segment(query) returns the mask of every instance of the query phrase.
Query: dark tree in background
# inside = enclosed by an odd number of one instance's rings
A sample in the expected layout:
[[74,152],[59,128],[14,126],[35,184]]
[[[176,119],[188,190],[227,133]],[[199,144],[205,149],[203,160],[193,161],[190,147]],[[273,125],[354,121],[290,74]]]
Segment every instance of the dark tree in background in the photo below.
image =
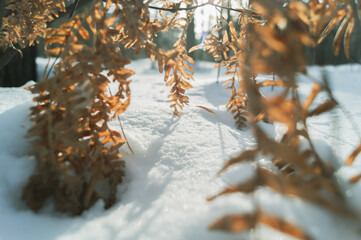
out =
[[[310,64],[321,65],[334,65],[352,63],[361,63],[361,44],[360,46],[361,38],[361,26],[358,14],[354,14],[355,21],[355,25],[351,36],[350,45],[350,59],[347,58],[344,52],[344,46],[342,43],[340,46],[340,50],[337,56],[331,51],[336,33],[337,33],[338,28],[341,24],[340,22],[337,27],[333,29],[325,39],[317,46],[313,49],[312,53],[308,53],[309,61]],[[355,1],[351,1],[352,5],[354,9],[354,13],[358,11],[357,5],[356,5]]]
[[[22,57],[19,52],[20,51],[10,48],[9,48],[4,51],[0,48],[0,87],[16,87],[24,85],[28,81],[32,80],[37,81],[36,61],[37,51],[36,47],[29,47],[22,49],[16,45],[15,47],[22,51]],[[93,2],[91,0],[71,1],[67,2],[66,13],[60,13],[60,16],[52,22],[50,22],[48,26],[53,27],[58,25],[62,22],[66,20],[70,16],[77,12],[81,12],[85,10]],[[2,19],[12,13],[6,9],[6,4],[5,0],[0,0],[0,32],[2,25]]]
[[[36,61],[35,63],[36,55],[36,47],[28,47],[22,50],[22,56],[16,52],[8,63],[0,71],[0,87],[16,87],[24,85],[28,81],[32,80],[36,81],[37,77],[36,68]],[[3,51],[0,55],[4,55]],[[6,57],[8,61],[10,57]]]
[[[196,45],[197,45],[195,34],[195,26],[194,15],[192,15],[192,19],[189,19],[189,25],[187,29],[186,38],[187,50],[188,50],[192,47]],[[195,54],[196,53],[192,52],[188,54],[194,59],[195,58]],[[189,8],[192,5],[188,5]]]
[[[0,49],[0,87],[17,87],[22,85],[31,80],[36,80],[36,61],[35,63],[36,55],[36,47],[28,47],[22,50],[22,57],[17,50],[12,49],[8,49],[4,51]],[[8,15],[10,13],[6,9],[6,4],[4,0],[0,0],[0,28],[2,25],[2,18]]]

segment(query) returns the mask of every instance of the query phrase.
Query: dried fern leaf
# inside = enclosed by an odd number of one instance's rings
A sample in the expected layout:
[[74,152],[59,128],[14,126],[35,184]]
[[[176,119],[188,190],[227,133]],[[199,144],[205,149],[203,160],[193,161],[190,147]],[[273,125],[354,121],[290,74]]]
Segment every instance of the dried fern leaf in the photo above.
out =
[[315,238],[313,238],[302,229],[299,227],[280,218],[262,213],[261,213],[259,217],[259,222],[277,230],[278,231],[292,236],[296,238],[307,240],[311,240]]
[[267,103],[267,114],[269,118],[271,121],[275,121],[283,123],[288,127],[289,131],[293,131],[295,128],[296,123],[294,119],[289,116],[294,116],[295,112],[295,107],[292,101],[290,100],[284,100],[283,97],[275,97],[277,98],[269,99]]
[[217,230],[231,232],[242,232],[251,230],[256,228],[259,224],[263,224],[268,226],[278,231],[292,236],[298,238],[308,240],[312,240],[313,238],[303,230],[297,226],[282,219],[278,217],[266,214],[260,211],[255,212],[247,214],[236,214],[228,215],[218,220],[209,226],[209,230]]
[[246,193],[246,194],[254,192],[259,185],[257,179],[253,179],[253,178],[241,184],[240,184],[228,187],[218,194],[209,198],[207,198],[207,201],[211,201],[220,196],[237,192]]
[[339,54],[340,45],[345,33],[347,29],[349,24],[351,21],[353,15],[352,12],[351,14],[352,10],[349,10],[346,17],[343,20],[334,38],[333,45],[334,54],[337,55]]
[[317,96],[321,90],[322,89],[320,84],[316,83],[315,83],[312,88],[312,90],[310,94],[309,94],[307,98],[304,102],[302,107],[303,109],[303,111],[307,111],[311,105],[314,100]]
[[328,111],[332,110],[334,108],[338,105],[338,103],[332,99],[326,102],[321,104],[315,108],[315,109],[308,113],[308,117],[316,116]]
[[347,159],[345,163],[347,165],[352,165],[356,158],[359,154],[361,151],[361,143],[351,154]]
[[345,54],[348,60],[350,57],[350,43],[351,35],[353,31],[355,25],[355,21],[353,16],[350,22],[347,27],[344,37],[344,48]]
[[245,162],[249,162],[255,159],[255,158],[259,151],[256,149],[252,150],[248,150],[243,152],[236,157],[229,160],[218,173],[219,174],[221,173],[231,166],[238,163]]
[[214,115],[216,115],[216,113],[210,109],[206,107],[197,105],[198,106],[194,106],[200,108],[207,111],[208,112]]
[[285,82],[281,80],[276,81],[270,80],[266,80],[264,81],[263,81],[260,83],[258,85],[259,88],[263,87],[272,86],[285,87],[287,86]]
[[331,31],[346,15],[347,11],[346,9],[342,9],[338,11],[337,12],[337,13],[332,19],[324,30],[321,34],[317,42],[319,45]]
[[313,186],[302,181],[302,178],[298,178],[293,175],[289,177],[287,177],[280,175],[275,175],[268,171],[263,169],[259,169],[260,185],[269,187],[275,191],[284,195],[298,197],[302,199],[326,208],[338,214],[353,217],[355,216],[354,212],[353,212],[343,203],[342,199],[338,199],[335,201],[328,199],[324,197],[318,193],[318,189]]
[[81,37],[85,40],[89,40],[89,34],[88,32],[84,27],[80,27],[79,30],[79,32],[78,32]]
[[360,174],[358,175],[357,175],[353,177],[348,181],[352,184],[353,184],[357,183],[361,178],[361,174]]
[[232,215],[228,215],[218,220],[212,224],[207,228],[210,230],[218,230],[232,232],[240,232],[249,230],[253,229],[256,225],[257,217],[255,214],[245,214],[241,215],[233,214]]

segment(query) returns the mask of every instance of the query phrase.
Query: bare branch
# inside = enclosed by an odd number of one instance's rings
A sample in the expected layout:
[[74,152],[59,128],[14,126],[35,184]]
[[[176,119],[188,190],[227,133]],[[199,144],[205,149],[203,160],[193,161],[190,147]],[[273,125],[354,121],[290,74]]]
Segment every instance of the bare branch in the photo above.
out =
[[66,7],[66,12],[64,12],[60,13],[58,18],[49,23],[50,28],[51,27],[55,25],[60,21],[71,18],[76,12],[83,11],[83,9],[85,9],[94,1],[90,0],[76,0],[75,2],[70,5]]
[[210,2],[207,2],[199,5],[193,6],[182,8],[165,8],[152,6],[148,6],[149,8],[157,10],[173,12],[182,11],[188,11],[193,10],[197,8],[205,6],[210,4]]
[[71,12],[70,11],[69,18],[70,18],[74,15],[75,11],[77,8],[80,1],[81,0],[76,0],[76,2],[72,4],[74,5]]
[[253,15],[259,15],[254,12],[255,11],[244,9],[237,9],[229,7],[218,5],[211,2],[207,2],[202,4],[194,6],[181,8],[166,8],[151,6],[147,6],[151,9],[159,10],[164,11],[174,12],[181,11],[188,11],[193,10],[197,8],[203,7],[208,5],[213,6],[217,8],[225,9],[231,11],[239,12],[240,13],[249,12]]

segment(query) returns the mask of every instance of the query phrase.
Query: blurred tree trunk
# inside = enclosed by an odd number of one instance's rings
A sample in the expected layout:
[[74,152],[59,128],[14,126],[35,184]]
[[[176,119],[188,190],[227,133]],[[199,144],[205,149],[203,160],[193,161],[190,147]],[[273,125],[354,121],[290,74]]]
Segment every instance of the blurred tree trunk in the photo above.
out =
[[[15,49],[9,48],[4,51],[0,50],[0,87],[17,87],[23,85],[30,80],[36,80],[36,64],[35,60],[36,56],[36,47],[29,47],[22,50],[23,58]],[[0,28],[2,25],[2,18],[10,14],[6,7],[6,3],[4,0],[0,0]],[[14,47],[18,47],[17,45]]]
[[[16,87],[24,85],[28,81],[32,80],[36,81],[37,77],[36,70],[36,61],[35,63],[36,55],[36,47],[28,47],[22,50],[23,56],[22,58],[19,53],[16,53],[8,63],[0,71],[0,87]],[[0,53],[0,55],[3,54],[5,53]]]
[[[197,44],[195,36],[195,27],[194,18],[192,14],[192,19],[188,19],[189,21],[189,23],[186,34],[186,38],[187,50],[188,50],[192,47],[196,45],[198,45]],[[195,53],[193,52],[188,54],[188,55],[194,59],[195,57]],[[188,5],[189,8],[192,5]]]

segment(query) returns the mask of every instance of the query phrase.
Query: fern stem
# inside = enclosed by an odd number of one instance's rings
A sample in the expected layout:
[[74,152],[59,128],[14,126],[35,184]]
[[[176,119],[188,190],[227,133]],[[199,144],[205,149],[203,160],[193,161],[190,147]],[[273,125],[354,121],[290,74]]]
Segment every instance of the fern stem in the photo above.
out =
[[52,109],[52,105],[54,88],[55,82],[54,84],[55,79],[51,79],[51,86],[49,100],[49,108],[47,112],[48,122],[47,126],[48,128],[48,139],[50,151],[50,161],[51,165],[55,165],[56,161],[56,159],[54,151],[53,138],[52,119],[52,112],[51,114]]
[[[121,128],[122,134],[127,145],[132,154],[134,155],[134,153],[128,141],[124,130],[122,125],[121,120],[118,114],[117,118],[119,122]],[[109,86],[108,85],[108,89],[111,96],[113,96],[113,95]]]
[[118,118],[121,129],[123,135],[125,140],[126,140],[126,143],[128,147],[132,154],[134,154],[134,153],[131,147],[124,131],[121,121],[119,116],[116,117]]

